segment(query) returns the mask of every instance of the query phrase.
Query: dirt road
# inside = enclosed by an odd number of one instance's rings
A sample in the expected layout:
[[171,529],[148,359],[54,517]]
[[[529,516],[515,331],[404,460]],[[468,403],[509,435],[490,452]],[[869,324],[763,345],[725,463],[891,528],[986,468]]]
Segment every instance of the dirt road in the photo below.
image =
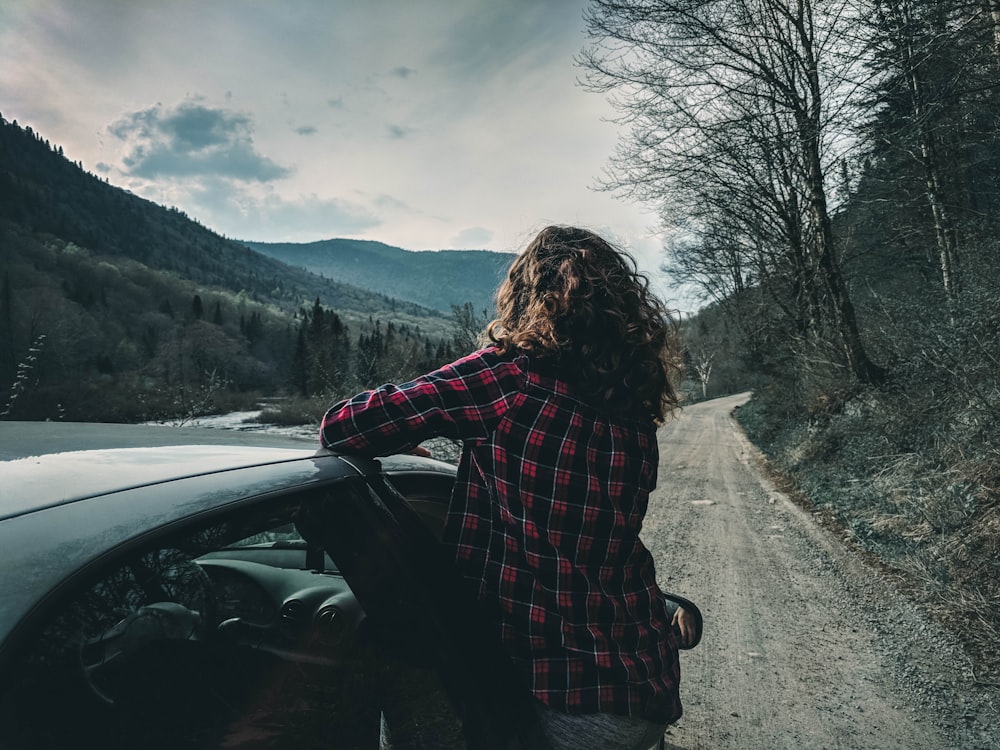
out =
[[1000,689],[976,685],[967,660],[951,636],[939,629],[881,575],[763,478],[756,463],[758,455],[729,414],[746,399],[745,394],[686,407],[680,417],[660,430],[660,485],[652,497],[642,537],[656,558],[661,587],[692,598],[702,607],[706,620],[704,640],[696,649],[682,653],[682,695],[686,714],[668,734],[668,748],[690,750],[867,749],[1000,749]]

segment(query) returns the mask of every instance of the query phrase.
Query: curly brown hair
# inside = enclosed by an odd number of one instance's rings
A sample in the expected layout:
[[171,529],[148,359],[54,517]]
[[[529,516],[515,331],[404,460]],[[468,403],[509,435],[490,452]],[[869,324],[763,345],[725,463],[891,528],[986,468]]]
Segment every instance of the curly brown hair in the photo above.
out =
[[650,292],[648,279],[638,271],[634,258],[589,230],[565,226],[551,226],[542,230],[514,262],[496,295],[497,318],[488,325],[487,336],[503,353],[517,348],[554,362],[563,378],[575,384],[589,400],[611,411],[649,417],[659,424],[679,402],[671,381],[678,369],[672,355],[677,326],[660,301]]

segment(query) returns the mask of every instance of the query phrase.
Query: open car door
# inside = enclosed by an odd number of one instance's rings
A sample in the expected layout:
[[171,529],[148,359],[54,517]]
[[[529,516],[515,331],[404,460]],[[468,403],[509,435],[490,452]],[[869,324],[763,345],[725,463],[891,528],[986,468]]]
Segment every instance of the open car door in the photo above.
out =
[[466,746],[475,750],[542,750],[547,747],[534,706],[534,699],[519,677],[475,595],[457,573],[449,554],[402,495],[383,478],[376,461],[358,462],[358,467],[366,476],[366,483],[357,482],[355,492],[341,492],[322,501],[302,505],[296,523],[303,538],[320,545],[331,556],[365,611],[368,632],[382,652],[403,665],[434,670],[461,723]]

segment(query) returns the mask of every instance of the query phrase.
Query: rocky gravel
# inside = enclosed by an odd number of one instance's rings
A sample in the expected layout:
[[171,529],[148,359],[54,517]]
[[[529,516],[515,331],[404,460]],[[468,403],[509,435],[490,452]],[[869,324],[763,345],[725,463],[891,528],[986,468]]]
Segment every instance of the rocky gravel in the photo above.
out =
[[865,748],[1000,750],[1000,689],[976,683],[969,661],[954,634],[942,629],[903,593],[889,574],[874,566],[777,489],[761,470],[761,458],[730,414],[748,396],[742,395],[689,406],[659,433],[661,460],[658,489],[653,493],[642,537],[656,558],[660,586],[697,601],[707,622],[701,646],[682,654],[684,717],[667,733],[668,747],[676,750],[769,748],[858,750]]

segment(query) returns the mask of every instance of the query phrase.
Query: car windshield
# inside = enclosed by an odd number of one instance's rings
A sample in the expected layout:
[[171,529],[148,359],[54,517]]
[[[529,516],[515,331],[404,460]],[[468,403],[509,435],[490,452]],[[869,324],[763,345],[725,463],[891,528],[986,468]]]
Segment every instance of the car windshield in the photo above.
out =
[[244,538],[230,543],[224,549],[236,550],[240,549],[257,548],[306,549],[308,545],[295,528],[293,523],[288,523],[280,527],[253,534]]
[[221,549],[233,551],[244,549],[305,549],[309,546],[306,541],[301,539],[289,539],[285,540],[263,541],[250,541],[240,542]]
[[311,546],[302,536],[296,527],[294,521],[283,521],[278,525],[263,529],[256,528],[234,529],[235,540],[216,540],[224,543],[197,558],[201,561],[224,558],[237,559],[269,565],[277,568],[294,569],[312,568],[326,573],[339,575],[339,570],[330,556],[324,553],[316,546]]

